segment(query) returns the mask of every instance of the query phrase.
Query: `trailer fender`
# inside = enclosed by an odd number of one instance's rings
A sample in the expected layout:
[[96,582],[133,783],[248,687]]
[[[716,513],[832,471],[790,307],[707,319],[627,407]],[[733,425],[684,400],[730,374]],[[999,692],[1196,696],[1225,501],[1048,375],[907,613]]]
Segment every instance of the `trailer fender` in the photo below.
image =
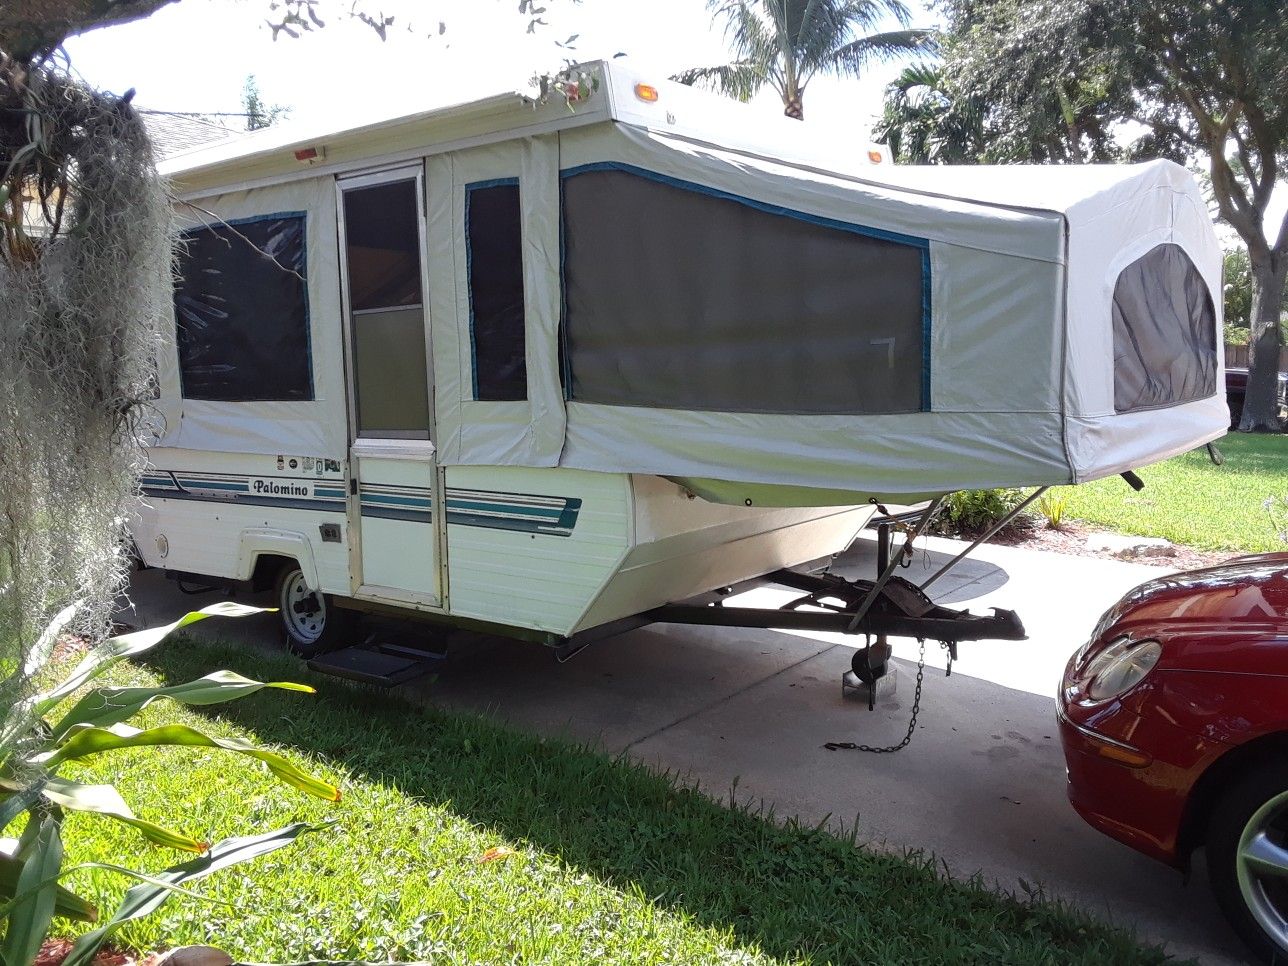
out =
[[321,587],[311,543],[303,533],[272,528],[254,528],[241,531],[239,544],[237,578],[241,580],[251,580],[258,560],[263,555],[281,556],[294,559],[300,567],[309,590],[320,590]]

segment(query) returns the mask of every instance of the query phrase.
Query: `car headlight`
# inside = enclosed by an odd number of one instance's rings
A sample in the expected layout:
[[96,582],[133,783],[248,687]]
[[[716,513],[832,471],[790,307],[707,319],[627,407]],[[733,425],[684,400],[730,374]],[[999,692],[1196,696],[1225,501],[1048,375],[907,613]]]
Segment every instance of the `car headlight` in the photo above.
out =
[[1102,614],[1088,639],[1078,650],[1075,657],[1075,667],[1081,669],[1085,662],[1089,653],[1116,617],[1117,603]]
[[1156,665],[1161,655],[1162,647],[1158,641],[1150,639],[1134,641],[1122,636],[1112,642],[1092,659],[1083,670],[1081,677],[1087,682],[1086,693],[1093,700],[1100,701],[1116,697],[1124,693],[1142,681]]

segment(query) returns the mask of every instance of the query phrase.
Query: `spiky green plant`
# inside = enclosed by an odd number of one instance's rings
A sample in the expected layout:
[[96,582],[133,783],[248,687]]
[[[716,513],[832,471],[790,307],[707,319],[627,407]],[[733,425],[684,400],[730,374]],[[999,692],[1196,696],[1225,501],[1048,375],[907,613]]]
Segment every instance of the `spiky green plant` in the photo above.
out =
[[[166,725],[139,730],[125,723],[158,698],[190,705],[211,705],[238,699],[267,688],[312,693],[312,688],[287,682],[259,682],[223,670],[183,684],[157,688],[94,687],[94,682],[117,663],[151,649],[173,631],[211,616],[241,616],[259,609],[224,602],[188,614],[168,626],[117,636],[90,650],[68,676],[50,688],[17,688],[30,693],[7,709],[0,724],[0,835],[25,816],[25,825],[17,838],[0,838],[0,920],[5,926],[0,946],[0,966],[26,966],[34,960],[55,916],[91,922],[100,921],[98,909],[60,885],[59,879],[78,868],[104,868],[140,880],[127,891],[120,907],[74,944],[65,966],[85,966],[109,937],[125,923],[150,913],[193,880],[284,846],[313,827],[301,822],[259,835],[226,839],[211,846],[185,833],[136,816],[114,785],[80,783],[60,773],[66,764],[117,750],[180,746],[222,749],[263,763],[276,778],[308,794],[335,802],[341,795],[335,787],[311,775],[281,755],[240,739],[212,738],[187,725]],[[67,868],[63,863],[63,823],[68,812],[80,812],[128,825],[159,846],[195,853],[199,857],[148,877],[107,861]],[[46,629],[35,651],[47,655],[75,616],[74,604],[62,611]],[[29,663],[11,669],[9,678],[40,678],[41,665]]]
[[1046,521],[1048,528],[1059,531],[1063,529],[1065,513],[1068,502],[1067,492],[1052,490],[1040,497],[1038,503],[1039,511]]

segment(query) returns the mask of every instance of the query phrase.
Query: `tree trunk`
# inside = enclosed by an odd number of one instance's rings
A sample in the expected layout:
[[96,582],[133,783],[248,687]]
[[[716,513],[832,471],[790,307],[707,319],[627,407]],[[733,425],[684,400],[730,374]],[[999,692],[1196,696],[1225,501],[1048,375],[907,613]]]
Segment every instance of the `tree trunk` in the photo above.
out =
[[777,92],[783,95],[783,113],[789,117],[795,117],[797,121],[805,121],[805,91],[797,87],[795,81],[788,79],[786,84]]
[[1278,380],[1281,340],[1280,315],[1288,273],[1288,255],[1280,254],[1251,260],[1253,294],[1250,316],[1249,375],[1239,431],[1278,432],[1280,428],[1278,413]]

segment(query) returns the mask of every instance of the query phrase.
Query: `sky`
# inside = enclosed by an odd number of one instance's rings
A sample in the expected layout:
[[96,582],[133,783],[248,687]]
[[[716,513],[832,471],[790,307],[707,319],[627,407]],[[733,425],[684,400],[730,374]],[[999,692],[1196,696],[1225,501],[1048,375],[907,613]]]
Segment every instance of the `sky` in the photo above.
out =
[[[241,90],[247,74],[255,74],[264,102],[292,107],[291,119],[310,123],[334,121],[336,129],[511,90],[527,90],[532,74],[556,71],[566,59],[591,60],[626,53],[633,71],[655,72],[661,80],[687,67],[724,63],[729,59],[721,26],[715,25],[703,0],[543,0],[548,24],[527,34],[528,17],[518,12],[519,0],[363,0],[363,9],[395,15],[396,21],[384,43],[365,24],[339,17],[317,33],[274,41],[265,22],[271,0],[181,0],[143,21],[91,32],[65,44],[74,70],[95,86],[120,93],[133,86],[139,106],[162,110],[208,112],[241,110]],[[860,80],[819,77],[807,89],[805,103],[809,126],[826,126],[841,138],[865,140],[887,84],[898,73],[899,65],[876,65]],[[780,114],[781,102],[768,90],[753,103],[758,110]],[[913,2],[914,26],[930,26],[935,22],[922,3]],[[330,10],[347,9],[348,0],[333,0]],[[556,45],[577,34],[570,51]],[[446,33],[437,36],[438,22],[446,23]]]
[[[275,42],[265,22],[272,0],[180,0],[142,21],[92,32],[66,42],[72,69],[95,87],[119,92],[135,87],[139,106],[163,111],[240,112],[243,83],[254,73],[265,104],[291,107],[290,118],[315,131],[317,125],[338,129],[512,90],[528,91],[532,74],[557,71],[567,59],[590,60],[625,54],[633,71],[665,78],[685,68],[728,62],[722,25],[714,23],[704,0],[544,0],[547,24],[527,34],[528,17],[519,13],[519,0],[361,0],[361,8],[396,17],[385,42],[363,23],[337,15],[324,29],[293,39],[283,36]],[[860,79],[816,77],[805,92],[806,125],[823,128],[846,148],[861,148],[880,109],[885,86],[899,72],[900,64],[876,64]],[[937,20],[923,0],[906,0],[914,26],[937,26]],[[753,109],[776,115],[782,111],[778,97],[768,89],[753,101]],[[1288,206],[1288,189],[1279,188],[1267,220],[1276,225]],[[329,11],[346,10],[352,0],[328,0]],[[1233,244],[1233,230],[1218,226],[1224,245]],[[558,46],[576,34],[570,49]]]

